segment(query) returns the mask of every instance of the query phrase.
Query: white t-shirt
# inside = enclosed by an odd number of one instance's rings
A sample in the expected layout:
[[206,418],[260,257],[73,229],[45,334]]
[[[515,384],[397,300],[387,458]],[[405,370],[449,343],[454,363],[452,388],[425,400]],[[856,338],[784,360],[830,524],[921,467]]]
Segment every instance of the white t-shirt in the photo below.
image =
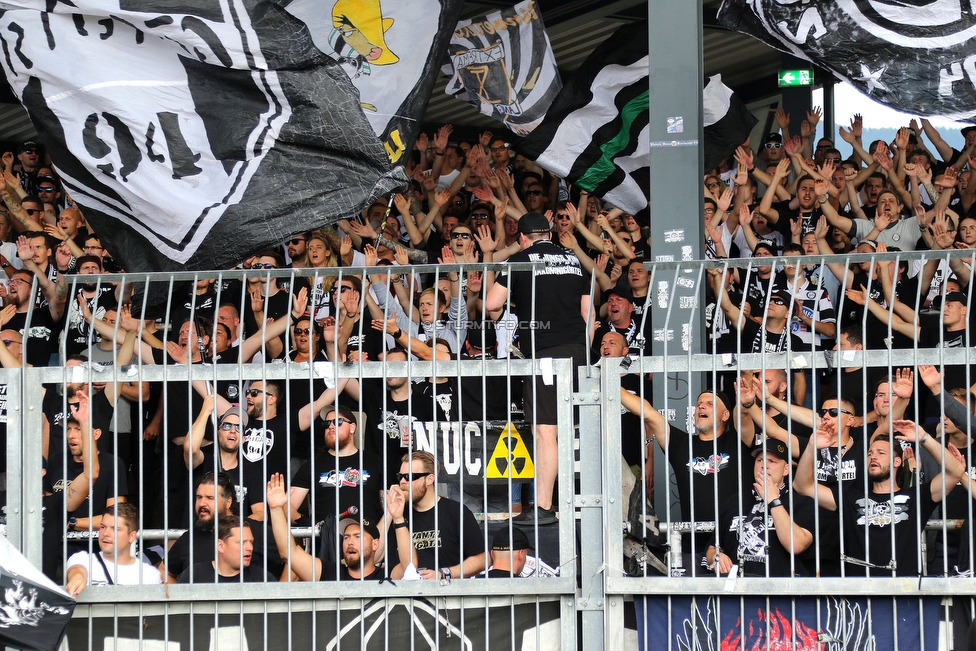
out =
[[[102,553],[98,552],[111,576],[112,582],[116,585],[152,585],[161,583],[161,576],[159,570],[152,566],[144,556],[128,565],[119,565],[106,559]],[[109,581],[105,574],[105,569],[97,558],[85,551],[74,553],[68,560],[67,569],[76,566],[85,567],[89,574],[89,585],[109,585]]]

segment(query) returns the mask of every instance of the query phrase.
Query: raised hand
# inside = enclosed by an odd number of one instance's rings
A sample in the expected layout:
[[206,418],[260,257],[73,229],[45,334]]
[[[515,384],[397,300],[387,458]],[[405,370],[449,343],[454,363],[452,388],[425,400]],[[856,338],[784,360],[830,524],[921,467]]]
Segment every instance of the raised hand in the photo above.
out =
[[739,218],[740,224],[750,227],[754,218],[754,214],[745,203],[740,205],[739,214]]
[[822,197],[828,193],[828,183],[826,179],[822,178],[814,180],[815,186],[815,191],[818,197]]
[[754,165],[754,154],[751,150],[740,146],[736,149],[735,156],[736,160],[740,167],[744,167],[748,170],[752,169]]
[[21,234],[16,241],[18,256],[22,261],[26,262],[32,260],[33,256],[33,251],[30,244],[30,240],[25,236]]
[[917,179],[917,171],[915,163],[906,163],[903,169],[909,177]]
[[806,121],[810,124],[811,128],[815,128],[819,122],[822,116],[822,107],[816,106],[810,111],[806,111]]
[[284,477],[281,473],[276,473],[271,476],[266,488],[266,498],[269,509],[282,508],[288,504],[289,496],[285,489],[285,482]]
[[372,245],[367,244],[363,247],[363,251],[365,259],[365,266],[369,267],[372,266],[376,266],[378,259],[378,254],[376,248]]
[[479,139],[479,143],[485,148],[489,146],[492,139],[493,134],[489,131],[485,131],[480,135]]
[[731,187],[726,189],[717,200],[717,207],[721,212],[726,213],[731,205],[734,197],[734,191]]
[[441,257],[438,258],[439,263],[444,264],[455,264],[457,261],[453,249],[449,246],[445,245],[442,249]]
[[851,121],[851,131],[854,135],[855,138],[859,138],[862,136],[863,122],[863,117],[859,114],[855,114]]
[[308,311],[308,291],[307,287],[302,287],[297,295],[293,295],[292,304],[292,318],[297,320],[306,315]]
[[786,113],[783,108],[778,108],[775,113],[775,117],[779,126],[781,130],[785,130],[789,128],[790,122],[790,114]]
[[912,370],[908,368],[896,370],[896,382],[891,386],[892,392],[897,398],[907,399],[911,398],[914,387],[914,374]]
[[800,123],[800,134],[801,138],[805,140],[810,138],[814,131],[814,126],[810,124],[806,119]]
[[826,239],[826,237],[829,232],[830,227],[827,221],[826,216],[821,214],[817,221],[815,225],[815,235],[818,240],[822,239]]
[[401,215],[405,218],[409,218],[411,213],[410,208],[410,201],[402,194],[398,193],[394,195],[394,204]]
[[895,144],[897,148],[901,151],[905,151],[907,148],[909,140],[909,131],[907,127],[903,127],[898,129],[895,139]]
[[420,133],[415,142],[415,149],[421,152],[426,152],[428,148],[429,142],[429,136],[425,133]]
[[941,374],[935,366],[931,365],[919,365],[917,368],[919,376],[924,384],[931,390],[935,391],[941,384]]
[[450,134],[452,133],[453,129],[452,125],[448,124],[441,127],[436,133],[432,142],[435,153],[439,151],[443,152],[448,144]]
[[861,290],[853,289],[854,288],[846,290],[845,294],[847,299],[858,305],[862,306],[866,305],[867,295],[864,285],[861,285]]
[[915,443],[918,439],[918,427],[914,421],[902,419],[893,421],[892,426],[895,433],[895,438],[899,440]]
[[495,251],[498,243],[492,238],[492,230],[488,225],[482,224],[473,235],[475,241],[482,252],[487,253]]
[[347,256],[352,253],[353,245],[352,240],[350,236],[346,235],[341,238],[340,243],[340,256]]

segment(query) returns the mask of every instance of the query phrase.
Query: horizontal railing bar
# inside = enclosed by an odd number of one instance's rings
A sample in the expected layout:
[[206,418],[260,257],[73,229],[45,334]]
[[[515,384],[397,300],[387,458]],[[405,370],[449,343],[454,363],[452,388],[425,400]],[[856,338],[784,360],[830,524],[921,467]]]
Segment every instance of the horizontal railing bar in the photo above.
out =
[[871,596],[949,596],[954,595],[973,596],[973,577],[912,577],[884,578],[846,577],[772,578],[750,577],[729,579],[725,577],[717,578],[706,577],[692,578],[611,576],[608,572],[606,579],[606,594],[680,595],[704,598],[710,595],[754,597],[758,595],[782,597]]

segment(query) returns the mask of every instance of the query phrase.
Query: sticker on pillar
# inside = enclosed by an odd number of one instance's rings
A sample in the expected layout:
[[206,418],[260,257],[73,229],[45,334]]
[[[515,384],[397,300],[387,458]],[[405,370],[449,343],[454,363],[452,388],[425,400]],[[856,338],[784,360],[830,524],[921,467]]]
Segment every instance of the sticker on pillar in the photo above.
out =
[[683,116],[677,116],[673,117],[667,117],[667,133],[672,134],[683,133]]
[[694,259],[693,254],[693,247],[689,245],[681,246],[681,257],[682,261],[690,261]]
[[691,349],[692,339],[692,328],[691,324],[682,324],[681,331],[681,347],[683,351],[688,351]]
[[655,259],[656,262],[674,262],[675,260],[674,255],[657,255]]
[[668,307],[669,289],[668,281],[659,281],[658,286],[658,307],[661,309],[665,309]]
[[660,409],[656,410],[668,421],[673,421],[676,417],[676,409],[672,408],[666,409]]
[[659,342],[668,341],[672,341],[674,338],[674,329],[655,329],[654,332],[654,340]]
[[693,309],[697,308],[697,296],[683,296],[679,298],[679,309]]
[[696,284],[694,279],[682,277],[679,276],[676,280],[676,286],[687,288],[694,289]]
[[504,478],[519,479],[534,479],[534,466],[527,447],[514,425],[508,423],[500,436],[486,468],[485,476],[489,479],[500,479]]
[[684,229],[672,229],[664,232],[664,239],[666,243],[677,243],[685,241]]

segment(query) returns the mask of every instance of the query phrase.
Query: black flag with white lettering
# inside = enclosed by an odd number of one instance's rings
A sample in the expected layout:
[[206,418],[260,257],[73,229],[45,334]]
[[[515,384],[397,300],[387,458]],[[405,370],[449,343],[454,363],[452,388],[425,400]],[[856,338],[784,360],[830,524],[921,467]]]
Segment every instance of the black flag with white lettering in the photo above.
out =
[[27,560],[4,536],[0,535],[0,645],[26,651],[54,651],[60,647],[75,606],[75,601],[64,591]]
[[392,168],[384,149],[361,110],[358,94],[340,65],[316,48],[306,26],[274,0],[185,0],[177,3],[148,0],[75,0],[71,3],[48,2],[49,12],[40,12],[31,0],[6,2],[7,11],[0,14],[3,66],[8,83],[24,104],[70,194],[107,247],[128,271],[228,268],[254,252],[292,236],[354,214],[375,197],[403,185],[405,176]]
[[780,0],[725,0],[718,12],[718,21],[729,29],[752,36],[779,50],[807,59],[845,79],[873,99],[892,108],[926,116],[943,116],[970,121],[976,116],[976,34],[976,15],[965,0],[820,0],[816,2],[784,2]]

